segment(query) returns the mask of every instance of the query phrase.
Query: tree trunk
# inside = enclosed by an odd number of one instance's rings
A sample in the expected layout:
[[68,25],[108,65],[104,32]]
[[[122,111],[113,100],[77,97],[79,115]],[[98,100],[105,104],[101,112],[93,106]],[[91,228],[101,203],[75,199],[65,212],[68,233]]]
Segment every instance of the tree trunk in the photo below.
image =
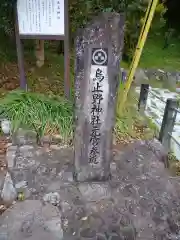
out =
[[41,67],[44,65],[45,56],[44,51],[44,40],[35,40],[35,50],[36,62],[36,66],[40,68]]
[[60,41],[58,45],[57,52],[60,56],[60,54],[64,55],[64,42],[62,41]]

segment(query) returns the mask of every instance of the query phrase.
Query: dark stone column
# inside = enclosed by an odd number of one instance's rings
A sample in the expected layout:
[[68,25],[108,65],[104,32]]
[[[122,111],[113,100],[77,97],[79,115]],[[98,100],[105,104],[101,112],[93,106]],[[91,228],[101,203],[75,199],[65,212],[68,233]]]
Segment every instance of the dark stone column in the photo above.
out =
[[122,52],[124,37],[124,17],[116,13],[103,13],[92,20],[92,22],[79,32],[76,38],[76,42],[75,83],[75,137],[74,141],[75,147],[75,167],[74,176],[77,181],[88,181],[92,180],[96,181],[107,180],[110,175],[110,162],[112,158],[112,134],[115,118],[115,108],[117,91],[119,80],[120,63]]

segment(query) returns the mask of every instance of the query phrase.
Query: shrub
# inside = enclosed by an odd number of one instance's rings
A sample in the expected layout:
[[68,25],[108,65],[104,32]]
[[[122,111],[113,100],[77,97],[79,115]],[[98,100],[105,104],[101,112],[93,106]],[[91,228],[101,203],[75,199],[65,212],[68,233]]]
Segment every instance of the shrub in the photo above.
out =
[[59,97],[51,96],[47,96],[42,94],[36,93],[27,92],[16,90],[7,94],[4,98],[0,100],[0,117],[9,119],[12,123],[12,132],[14,132],[20,127],[31,129],[35,130],[40,137],[46,134],[50,135],[55,134],[60,134],[63,140],[66,141],[72,137],[73,127],[73,105],[69,102],[63,98]]

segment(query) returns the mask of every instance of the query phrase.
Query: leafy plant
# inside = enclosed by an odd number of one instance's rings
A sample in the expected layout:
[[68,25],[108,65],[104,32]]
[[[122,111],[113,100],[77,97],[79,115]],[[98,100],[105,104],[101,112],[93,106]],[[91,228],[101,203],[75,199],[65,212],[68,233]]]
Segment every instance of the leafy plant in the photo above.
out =
[[[148,0],[86,0],[88,1],[80,0],[70,0],[69,3],[70,28],[70,30],[72,36],[72,41],[76,33],[77,29],[84,27],[93,17],[97,15],[101,12],[116,12],[120,13],[121,12],[125,13],[126,20],[125,37],[125,42],[124,53],[123,55],[125,59],[130,61],[132,57],[138,38],[142,24],[142,19],[144,18],[145,12],[147,8]],[[4,32],[9,36],[14,36],[14,23],[13,10],[16,0],[2,0],[0,11],[0,29]],[[164,10],[164,4],[159,4],[157,11],[157,15],[161,14]]]
[[14,33],[14,9],[16,1],[17,0],[1,0],[0,13],[0,30],[4,32],[7,36],[12,36]]
[[166,25],[168,29],[174,29],[178,31],[179,34],[180,30],[180,17],[179,13],[180,1],[178,0],[165,0],[164,3],[164,4],[167,9],[167,10],[164,15],[164,17],[166,20]]
[[121,13],[121,12],[125,13],[126,18],[125,39],[124,57],[127,60],[131,60],[134,51],[138,38],[140,31],[141,22],[142,17],[144,17],[148,2],[143,0],[120,0],[122,1],[116,0],[91,0],[87,1],[79,0],[71,1],[70,6],[71,29],[73,33],[79,28],[84,27],[87,22],[95,16],[102,12],[116,12]]
[[73,108],[72,104],[63,98],[52,96],[47,96],[42,94],[36,93],[26,92],[18,90],[15,90],[5,96],[0,102],[1,107],[0,108],[0,118],[7,118],[11,121],[12,125],[12,132],[14,132],[20,127],[26,128],[33,129],[37,132],[38,136],[41,137],[46,134],[51,135],[55,133],[59,133],[64,141],[66,141],[72,137],[73,125]]

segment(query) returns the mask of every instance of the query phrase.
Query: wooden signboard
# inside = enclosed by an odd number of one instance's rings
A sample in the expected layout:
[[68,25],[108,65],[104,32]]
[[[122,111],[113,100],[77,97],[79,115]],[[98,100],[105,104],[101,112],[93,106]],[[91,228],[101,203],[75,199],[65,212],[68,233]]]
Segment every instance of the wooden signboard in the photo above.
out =
[[17,45],[18,61],[20,72],[20,88],[27,89],[27,83],[25,75],[24,65],[23,52],[21,40],[24,39],[54,40],[64,40],[64,80],[65,94],[68,98],[70,93],[69,84],[69,36],[68,5],[68,0],[17,0],[16,11],[16,41]]

